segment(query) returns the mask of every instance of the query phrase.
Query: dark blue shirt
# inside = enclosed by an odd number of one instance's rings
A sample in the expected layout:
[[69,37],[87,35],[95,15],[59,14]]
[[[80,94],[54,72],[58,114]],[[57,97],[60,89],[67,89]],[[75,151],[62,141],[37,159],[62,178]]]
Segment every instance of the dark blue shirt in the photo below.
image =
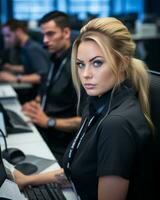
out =
[[22,59],[22,63],[24,67],[24,73],[27,74],[38,73],[36,74],[45,75],[47,73],[50,63],[50,61],[47,53],[41,46],[41,45],[34,41],[32,40],[30,38],[22,48],[21,53]]

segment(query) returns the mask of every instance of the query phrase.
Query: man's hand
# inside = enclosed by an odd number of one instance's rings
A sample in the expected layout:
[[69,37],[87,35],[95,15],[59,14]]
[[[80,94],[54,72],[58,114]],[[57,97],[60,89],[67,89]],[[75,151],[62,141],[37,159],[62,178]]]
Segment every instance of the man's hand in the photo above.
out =
[[5,70],[12,71],[12,65],[8,63],[7,63],[3,65],[3,67]]
[[3,66],[4,70],[7,71],[12,72],[23,73],[24,71],[24,69],[22,65],[14,65],[7,63],[6,62]]
[[24,112],[32,108],[32,106],[36,105],[37,104],[41,105],[35,100],[30,100],[32,101],[29,101],[24,104],[23,103],[22,110]]
[[49,117],[44,113],[39,103],[35,102],[36,101],[32,101],[28,103],[27,103],[23,106],[22,110],[26,116],[27,116],[32,120],[30,121],[42,127],[47,128],[47,125]]
[[12,82],[16,82],[17,80],[16,76],[12,75],[11,73],[5,72],[0,72],[0,80],[3,81]]

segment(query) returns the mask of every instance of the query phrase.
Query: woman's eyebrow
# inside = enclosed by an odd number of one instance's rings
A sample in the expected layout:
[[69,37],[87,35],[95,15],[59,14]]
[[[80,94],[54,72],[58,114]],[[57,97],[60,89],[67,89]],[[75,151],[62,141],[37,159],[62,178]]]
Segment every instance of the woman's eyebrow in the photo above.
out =
[[[88,61],[91,62],[95,59],[98,58],[104,58],[101,56],[96,56],[92,58]],[[83,62],[83,60],[82,60],[78,58],[77,57],[77,61]]]
[[92,58],[88,61],[91,62],[95,59],[98,58],[104,58],[101,56],[96,56]]

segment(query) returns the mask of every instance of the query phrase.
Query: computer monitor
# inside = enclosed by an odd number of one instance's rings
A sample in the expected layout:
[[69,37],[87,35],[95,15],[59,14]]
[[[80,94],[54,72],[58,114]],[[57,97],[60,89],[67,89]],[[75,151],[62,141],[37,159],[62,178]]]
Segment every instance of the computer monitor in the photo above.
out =
[[122,13],[120,14],[112,15],[112,17],[114,17],[122,21],[131,33],[135,33],[135,23],[138,18],[138,13],[132,13],[124,14],[126,13]]

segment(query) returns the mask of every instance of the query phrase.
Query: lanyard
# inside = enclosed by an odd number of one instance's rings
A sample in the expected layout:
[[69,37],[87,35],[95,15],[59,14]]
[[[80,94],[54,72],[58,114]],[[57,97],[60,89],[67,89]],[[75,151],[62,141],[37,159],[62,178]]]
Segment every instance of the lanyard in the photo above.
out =
[[44,111],[44,109],[46,104],[48,91],[51,84],[51,80],[54,84],[59,77],[67,61],[67,57],[65,57],[62,61],[57,72],[54,77],[52,81],[52,77],[54,72],[54,66],[55,68],[54,64],[52,65],[49,71],[46,83],[46,92],[43,94],[41,102],[41,106]]
[[107,105],[104,105],[100,107],[97,111],[94,116],[90,117],[92,118],[90,119],[85,118],[75,138],[73,141],[68,154],[67,171],[69,173],[67,173],[69,177],[70,182],[72,186],[74,192],[76,196],[77,200],[81,200],[80,199],[79,195],[78,195],[74,184],[72,180],[71,179],[71,164],[76,153],[84,137],[91,126],[93,126],[93,123],[95,123],[97,118],[102,112],[106,106]]
[[[66,168],[67,168],[67,175],[72,185],[72,187],[77,197],[77,200],[80,200],[80,198],[77,193],[73,181],[72,183],[71,174],[71,166],[72,162],[77,150],[79,147],[86,133],[91,126],[93,126],[93,122],[95,123],[98,116],[102,113],[105,108],[107,108],[107,110],[105,116],[105,117],[108,116],[109,112],[110,112],[111,104],[115,88],[116,87],[114,87],[111,93],[109,102],[108,103],[108,107],[107,104],[102,105],[96,112],[94,116],[89,120],[86,117],[80,128],[78,133],[73,141],[68,154],[68,160]],[[97,130],[102,119],[101,119],[98,125],[97,126],[95,131],[97,131]],[[88,122],[88,126],[87,123],[87,121]],[[85,126],[87,125],[87,127]],[[85,128],[86,127],[86,130]]]
[[102,112],[106,106],[107,105],[102,105],[96,112],[94,116],[90,117],[92,118],[90,119],[85,118],[75,138],[73,141],[68,154],[68,158],[67,167],[69,178],[71,178],[71,164],[76,153],[83,139],[86,134],[86,133],[96,121],[97,118]]
[[[50,84],[54,69],[54,62],[51,66],[50,70],[49,70],[46,82],[46,90],[48,90]],[[41,102],[41,106],[44,111],[44,108],[46,103],[47,95],[45,91],[45,94],[43,94]]]

